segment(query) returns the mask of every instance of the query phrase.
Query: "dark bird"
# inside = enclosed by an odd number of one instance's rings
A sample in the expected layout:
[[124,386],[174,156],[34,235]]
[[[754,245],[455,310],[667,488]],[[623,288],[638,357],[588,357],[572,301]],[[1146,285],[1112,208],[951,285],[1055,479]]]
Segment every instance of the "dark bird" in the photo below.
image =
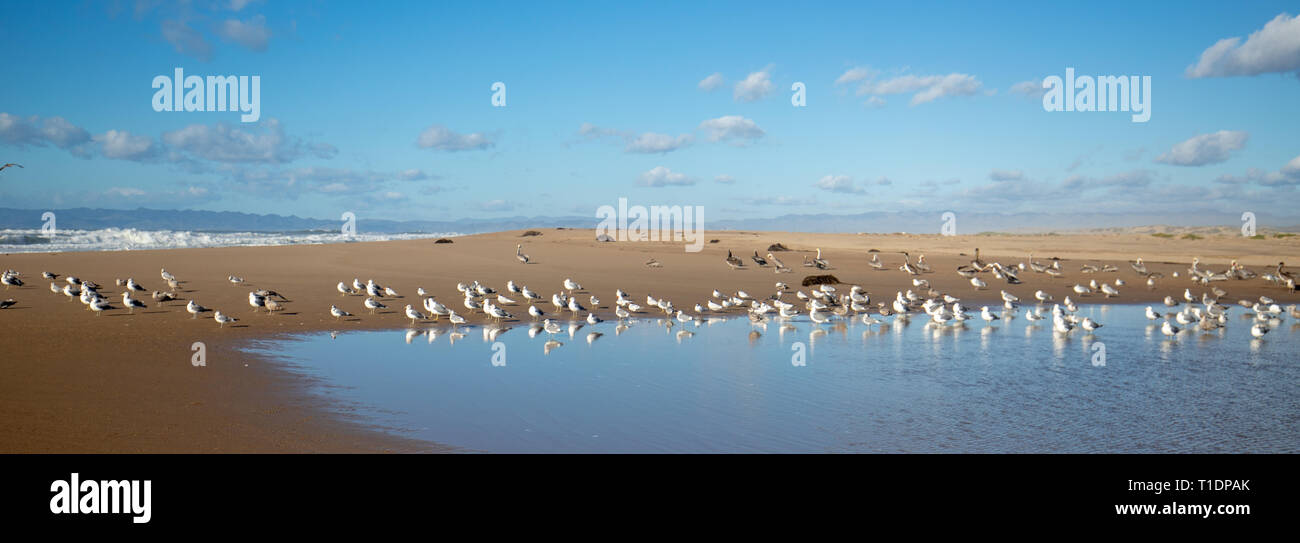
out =
[[763,258],[758,255],[756,250],[751,258],[759,267],[763,267],[767,265],[767,261]]
[[12,299],[8,299],[0,302],[0,309],[5,309],[16,304],[16,301]]
[[22,165],[14,163],[7,163],[2,166],[0,166],[0,171],[2,171],[7,168],[17,166],[15,167],[24,168]]

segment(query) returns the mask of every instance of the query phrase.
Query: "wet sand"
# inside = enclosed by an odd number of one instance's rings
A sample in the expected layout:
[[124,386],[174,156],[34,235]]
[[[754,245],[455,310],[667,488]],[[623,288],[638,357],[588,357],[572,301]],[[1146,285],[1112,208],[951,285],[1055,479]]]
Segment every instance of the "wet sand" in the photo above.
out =
[[[408,327],[404,304],[423,309],[415,290],[421,286],[474,323],[485,322],[481,313],[467,315],[455,283],[477,280],[503,292],[506,280],[529,286],[547,299],[538,307],[551,314],[549,299],[567,276],[584,285],[583,304],[592,293],[602,300],[596,314],[611,318],[615,289],[627,290],[639,304],[647,294],[669,299],[688,312],[715,289],[764,297],[781,281],[796,289],[807,274],[833,274],[843,283],[864,285],[875,301],[888,301],[896,291],[911,288],[912,277],[898,270],[904,251],[923,255],[935,271],[925,275],[935,289],[962,298],[964,305],[999,304],[1003,288],[1027,301],[1041,288],[1060,300],[1069,295],[1083,303],[1156,303],[1169,294],[1180,300],[1185,287],[1198,297],[1205,288],[1171,274],[1186,271],[1195,255],[1205,268],[1222,271],[1233,258],[1261,275],[1284,260],[1300,266],[1300,238],[1254,240],[1228,236],[1191,240],[1157,238],[1145,234],[1006,236],[951,236],[709,232],[702,253],[686,253],[681,242],[595,242],[591,230],[540,229],[542,236],[521,237],[522,230],[460,237],[447,245],[424,240],[319,245],[0,255],[0,269],[18,269],[27,285],[0,293],[18,303],[0,312],[0,372],[0,452],[437,452],[447,448],[378,431],[360,420],[341,415],[307,391],[311,380],[276,363],[242,354],[239,343],[282,333]],[[1062,259],[1063,279],[1022,271],[1023,285],[1009,285],[985,273],[989,288],[978,292],[953,269],[970,262],[977,246],[984,260],[1013,265],[1029,260]],[[51,293],[41,271],[69,274],[98,283],[115,308],[97,317],[78,301]],[[146,294],[136,295],[150,307],[128,315],[113,279],[133,277],[150,291],[167,289],[158,271],[163,267],[183,281],[178,300],[157,304]],[[1284,304],[1296,303],[1300,297],[1258,279],[1212,283],[1228,292],[1225,303],[1267,295]],[[365,296],[341,296],[335,284],[370,279],[395,289],[402,297],[381,299],[389,307],[372,316],[362,305]],[[246,297],[254,288],[273,289],[289,300],[280,314],[252,313]],[[1096,278],[1099,282],[1128,281],[1118,298],[1074,297],[1070,287]],[[792,271],[779,274],[754,266],[748,257],[756,250],[764,256],[772,243],[782,243],[792,251],[775,253]],[[183,307],[189,299],[240,319],[220,329],[209,313],[193,320]],[[1164,277],[1152,291],[1126,262],[1139,257]],[[818,247],[833,268],[824,272],[801,264]],[[1114,264],[1119,272],[1081,274],[1081,264]],[[744,270],[731,270],[722,260],[730,249],[747,262]],[[206,367],[191,365],[194,342],[206,344]],[[878,249],[887,272],[868,268],[869,249]],[[327,311],[334,303],[355,316],[338,322]],[[525,266],[513,257],[517,242],[533,260]],[[526,304],[507,309],[526,322]],[[230,285],[228,274],[246,278],[245,285]],[[643,265],[651,257],[663,264],[658,269]]]

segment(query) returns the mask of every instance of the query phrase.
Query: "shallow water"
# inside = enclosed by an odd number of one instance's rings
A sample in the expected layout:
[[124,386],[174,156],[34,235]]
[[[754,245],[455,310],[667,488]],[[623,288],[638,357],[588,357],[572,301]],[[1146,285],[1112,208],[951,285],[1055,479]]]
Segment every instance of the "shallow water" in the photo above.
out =
[[[1293,452],[1300,450],[1300,325],[1287,318],[1261,341],[1249,337],[1250,320],[1234,308],[1227,329],[1208,333],[1186,331],[1171,341],[1145,319],[1142,306],[1084,306],[1078,312],[1106,325],[1091,336],[1078,329],[1065,338],[1052,333],[1049,320],[1032,325],[1022,317],[989,325],[977,319],[964,326],[938,329],[915,316],[910,323],[868,327],[857,321],[816,326],[805,319],[756,327],[743,318],[665,327],[665,321],[641,318],[620,332],[613,321],[555,335],[560,344],[545,354],[546,332],[530,338],[529,323],[518,323],[503,332],[484,326],[462,327],[457,337],[443,327],[422,326],[417,329],[306,334],[250,345],[248,352],[283,359],[321,380],[316,392],[356,408],[367,419],[407,436],[478,451],[505,452]],[[586,336],[594,331],[604,334],[589,343]]]

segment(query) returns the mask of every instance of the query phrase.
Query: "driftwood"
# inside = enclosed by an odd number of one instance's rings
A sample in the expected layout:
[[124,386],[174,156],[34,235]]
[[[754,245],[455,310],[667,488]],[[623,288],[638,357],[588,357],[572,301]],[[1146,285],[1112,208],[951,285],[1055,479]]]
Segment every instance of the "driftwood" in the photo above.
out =
[[453,240],[446,238],[440,238],[436,240],[433,242],[436,244],[447,244],[454,243]]
[[787,247],[780,243],[776,243],[771,245],[767,249],[767,251],[771,252],[790,251]]

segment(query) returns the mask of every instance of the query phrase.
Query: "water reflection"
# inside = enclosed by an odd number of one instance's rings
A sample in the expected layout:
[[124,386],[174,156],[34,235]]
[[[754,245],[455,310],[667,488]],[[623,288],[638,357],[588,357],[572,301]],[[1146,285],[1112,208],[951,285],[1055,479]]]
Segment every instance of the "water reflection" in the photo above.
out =
[[[248,349],[286,358],[323,379],[319,393],[374,408],[371,416],[388,427],[415,428],[412,437],[484,451],[656,452],[835,451],[898,452],[1300,452],[1300,402],[1293,390],[1299,381],[1300,325],[1280,322],[1262,340],[1249,337],[1250,319],[1205,332],[1193,326],[1170,338],[1144,316],[1144,306],[1080,307],[1079,314],[1106,324],[1094,333],[1054,333],[1047,322],[1005,318],[991,325],[979,319],[942,325],[883,317],[873,326],[856,319],[815,325],[802,319],[750,323],[747,319],[633,319],[589,325],[580,322],[520,323],[301,335],[285,341],[263,341]],[[1106,364],[1093,365],[1092,354],[1104,347]],[[428,345],[409,348],[422,333]],[[411,363],[426,360],[434,352],[439,364]],[[493,357],[499,345],[505,346],[500,363]],[[460,342],[469,334],[481,336],[482,341]],[[522,325],[528,333],[508,333]]]

